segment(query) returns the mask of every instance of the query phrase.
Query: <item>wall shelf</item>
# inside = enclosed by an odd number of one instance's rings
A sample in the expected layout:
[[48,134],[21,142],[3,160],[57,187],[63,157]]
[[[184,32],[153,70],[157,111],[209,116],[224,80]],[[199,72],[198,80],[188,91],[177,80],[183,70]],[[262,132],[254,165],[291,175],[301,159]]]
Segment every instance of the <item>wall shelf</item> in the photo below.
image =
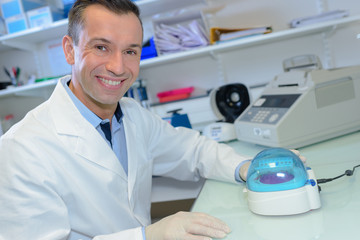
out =
[[253,46],[266,43],[300,37],[312,34],[320,33],[334,30],[335,29],[355,22],[360,21],[360,15],[355,15],[357,16],[353,16],[340,19],[310,25],[299,28],[293,28],[285,30],[274,32],[268,34],[255,36],[231,41],[186,51],[182,52],[165,55],[149,59],[143,60],[140,65],[143,69],[151,67],[178,61],[193,58],[216,54],[218,53],[227,52],[235,49],[239,49]]
[[53,80],[49,80],[42,82],[26,85],[17,87],[13,87],[1,90],[0,91],[0,99],[5,98],[9,96],[38,96],[40,95],[35,93],[40,89],[53,88],[54,88],[58,80],[59,79],[51,79]]
[[64,20],[57,21],[48,26],[44,27],[40,27],[32,28],[19,32],[2,36],[0,39],[1,46],[0,47],[0,51],[3,51],[17,49],[30,51],[38,49],[36,47],[37,44],[45,41],[54,39],[59,38],[66,34],[68,19],[62,19]]

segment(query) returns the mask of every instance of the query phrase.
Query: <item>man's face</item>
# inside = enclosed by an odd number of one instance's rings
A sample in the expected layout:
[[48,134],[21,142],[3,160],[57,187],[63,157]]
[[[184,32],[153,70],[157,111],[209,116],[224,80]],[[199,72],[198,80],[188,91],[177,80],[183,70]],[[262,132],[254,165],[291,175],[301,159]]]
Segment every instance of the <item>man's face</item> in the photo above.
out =
[[64,49],[69,52],[66,58],[68,63],[72,65],[72,74],[71,87],[74,93],[85,105],[91,109],[107,106],[116,106],[120,99],[134,82],[138,76],[140,60],[142,39],[142,28],[139,20],[133,13],[119,15],[114,13],[99,5],[93,5],[86,8],[84,14],[85,20],[83,28],[80,31],[78,45],[76,46],[72,43],[73,49],[71,51]]

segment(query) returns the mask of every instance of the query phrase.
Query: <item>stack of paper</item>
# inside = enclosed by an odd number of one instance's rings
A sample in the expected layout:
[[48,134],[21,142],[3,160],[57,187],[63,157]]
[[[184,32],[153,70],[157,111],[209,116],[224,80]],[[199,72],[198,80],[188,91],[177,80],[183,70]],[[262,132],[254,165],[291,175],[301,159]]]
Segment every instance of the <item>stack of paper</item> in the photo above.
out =
[[163,54],[182,51],[190,49],[208,45],[209,42],[204,29],[199,20],[194,20],[187,24],[177,24],[174,26],[163,24],[156,26],[155,31],[156,36],[155,41],[156,46],[162,55]]

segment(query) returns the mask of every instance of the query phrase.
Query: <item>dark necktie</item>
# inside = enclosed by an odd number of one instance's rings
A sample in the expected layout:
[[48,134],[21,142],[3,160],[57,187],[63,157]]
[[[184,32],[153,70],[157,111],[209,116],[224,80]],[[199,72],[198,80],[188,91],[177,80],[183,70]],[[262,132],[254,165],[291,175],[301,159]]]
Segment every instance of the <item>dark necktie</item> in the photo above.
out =
[[103,132],[104,133],[106,138],[110,143],[110,144],[112,148],[111,134],[110,123],[108,122],[103,122],[105,123],[100,123],[101,128]]

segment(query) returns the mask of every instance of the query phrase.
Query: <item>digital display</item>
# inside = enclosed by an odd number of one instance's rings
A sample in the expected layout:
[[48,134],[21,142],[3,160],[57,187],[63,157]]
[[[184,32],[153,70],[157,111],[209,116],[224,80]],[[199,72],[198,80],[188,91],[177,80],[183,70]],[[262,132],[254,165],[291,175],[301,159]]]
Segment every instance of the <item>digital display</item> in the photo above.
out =
[[256,104],[253,106],[259,107],[278,108],[289,108],[297,99],[300,95],[301,94],[289,94],[285,95],[264,95],[259,98],[261,104]]

